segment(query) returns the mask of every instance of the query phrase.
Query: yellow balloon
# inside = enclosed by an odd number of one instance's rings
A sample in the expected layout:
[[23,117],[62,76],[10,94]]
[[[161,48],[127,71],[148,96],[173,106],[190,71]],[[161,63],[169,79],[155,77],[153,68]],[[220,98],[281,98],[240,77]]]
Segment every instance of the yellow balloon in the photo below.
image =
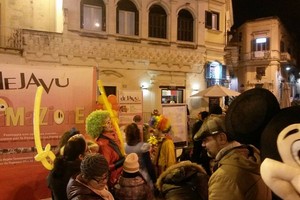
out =
[[98,104],[104,104],[103,98],[100,94],[97,99]]
[[49,170],[53,169],[53,163],[55,158],[55,154],[51,151],[51,147],[50,144],[47,144],[44,151],[42,148],[40,136],[40,110],[41,98],[43,90],[42,86],[39,86],[37,89],[35,98],[34,107],[33,123],[34,127],[34,138],[35,144],[37,151],[38,154],[35,156],[35,160],[38,161],[42,162],[43,166],[47,169]]
[[114,117],[118,117],[118,112],[114,110],[112,110],[113,114]]
[[111,102],[110,104],[109,102],[106,104],[104,104],[103,109],[106,110],[111,110],[112,108]]

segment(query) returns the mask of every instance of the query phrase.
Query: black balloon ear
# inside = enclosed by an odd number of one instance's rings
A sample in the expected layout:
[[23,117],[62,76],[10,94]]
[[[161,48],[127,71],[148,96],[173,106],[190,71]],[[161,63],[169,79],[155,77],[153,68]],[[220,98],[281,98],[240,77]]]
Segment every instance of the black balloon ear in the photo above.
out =
[[[262,160],[266,158],[270,158],[282,162],[282,160],[279,154],[277,146],[277,138],[279,134],[283,129],[292,124],[300,123],[300,106],[293,106],[291,107],[285,108],[279,111],[279,113],[275,116],[272,119],[267,125],[262,134],[261,139],[261,156]],[[288,146],[284,148],[291,148]]]
[[270,120],[279,112],[280,108],[279,103],[273,93],[266,89],[260,88],[254,88],[244,92],[235,98],[228,108],[225,119],[226,130],[230,134],[232,138],[244,144],[251,144],[260,149],[260,141],[261,135],[264,129]]

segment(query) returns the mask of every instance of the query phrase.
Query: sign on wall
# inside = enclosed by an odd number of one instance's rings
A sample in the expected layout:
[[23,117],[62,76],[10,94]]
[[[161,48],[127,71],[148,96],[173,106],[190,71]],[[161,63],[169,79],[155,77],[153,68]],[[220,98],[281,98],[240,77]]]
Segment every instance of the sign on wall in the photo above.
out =
[[174,143],[186,144],[188,140],[187,123],[187,109],[186,104],[162,104],[162,114],[170,120],[171,126],[171,135],[173,139]]
[[119,124],[121,129],[124,130],[125,126],[129,124],[133,122],[134,122],[134,118],[137,119],[140,117],[141,121],[138,121],[137,123],[141,131],[142,131],[143,121],[142,117],[143,109],[142,105],[143,101],[143,96],[142,91],[138,90],[130,91],[132,90],[124,90],[119,92],[119,106],[120,104],[119,113]]
[[1,65],[0,68],[0,159],[0,165],[4,165],[20,163],[33,162],[36,155],[33,131],[33,113],[35,94],[38,86],[42,86],[44,91],[42,97],[40,115],[40,131],[43,148],[48,143],[52,146],[56,146],[62,134],[75,126],[81,133],[85,133],[85,119],[89,113],[95,109],[96,97],[96,73],[95,68],[89,67],[47,67],[16,65]]

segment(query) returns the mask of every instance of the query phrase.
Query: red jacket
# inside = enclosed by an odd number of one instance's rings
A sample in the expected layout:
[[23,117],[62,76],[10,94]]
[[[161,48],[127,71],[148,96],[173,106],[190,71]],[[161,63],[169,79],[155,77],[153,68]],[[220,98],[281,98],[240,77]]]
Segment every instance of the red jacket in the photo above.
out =
[[[117,168],[116,167],[116,162],[122,160],[122,156],[119,155],[109,143],[109,140],[100,136],[97,140],[97,144],[99,145],[99,153],[103,155],[106,159],[108,162],[110,170],[110,178],[108,181],[108,185],[110,188],[114,186],[116,183],[118,179],[121,174],[123,168],[121,166]],[[116,132],[103,132],[102,134],[107,137],[113,141],[118,145],[119,149],[121,149],[120,141],[118,137]]]

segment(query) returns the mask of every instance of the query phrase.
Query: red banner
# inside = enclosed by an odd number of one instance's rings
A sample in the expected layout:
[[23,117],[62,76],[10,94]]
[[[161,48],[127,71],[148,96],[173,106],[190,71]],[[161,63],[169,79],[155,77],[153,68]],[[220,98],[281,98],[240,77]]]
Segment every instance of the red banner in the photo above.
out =
[[[96,105],[96,71],[94,67],[47,67],[16,65],[1,65],[0,68],[0,172],[2,173],[4,169],[9,168],[13,165],[24,163],[28,163],[28,166],[35,164],[34,157],[37,153],[34,141],[33,128],[33,113],[35,94],[38,86],[43,86],[43,93],[41,102],[40,119],[40,136],[43,148],[48,144],[52,146],[56,146],[61,135],[75,126],[81,133],[85,133],[85,119],[89,113],[95,109]],[[0,181],[4,184],[9,184],[10,180]],[[24,169],[23,170],[26,174],[30,169]],[[4,174],[0,174],[1,178]]]

